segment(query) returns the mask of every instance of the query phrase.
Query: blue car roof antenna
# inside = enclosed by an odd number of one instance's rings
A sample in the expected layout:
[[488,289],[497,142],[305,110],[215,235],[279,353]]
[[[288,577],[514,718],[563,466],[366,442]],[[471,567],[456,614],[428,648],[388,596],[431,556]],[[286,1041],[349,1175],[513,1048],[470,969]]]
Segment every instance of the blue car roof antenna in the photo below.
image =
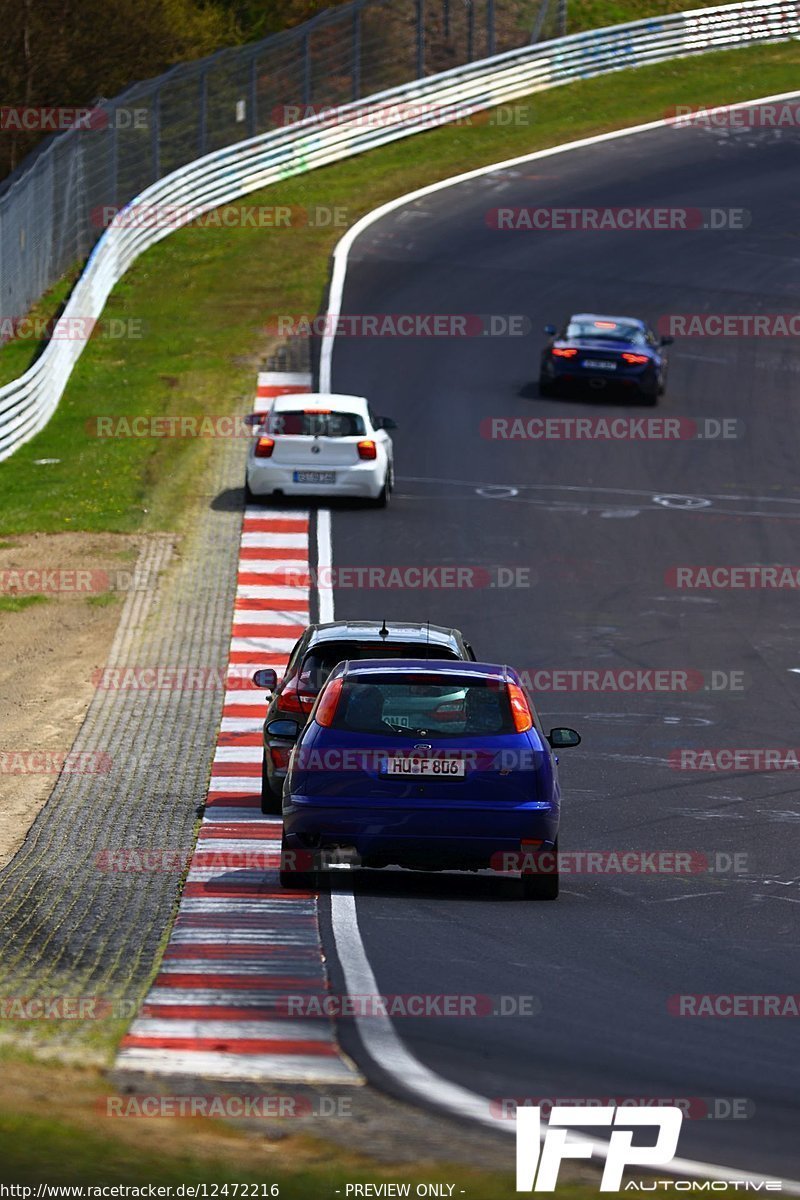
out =
[[385,618],[384,617],[381,629],[379,631],[379,635],[381,638],[385,638],[389,636],[389,631],[387,627]]

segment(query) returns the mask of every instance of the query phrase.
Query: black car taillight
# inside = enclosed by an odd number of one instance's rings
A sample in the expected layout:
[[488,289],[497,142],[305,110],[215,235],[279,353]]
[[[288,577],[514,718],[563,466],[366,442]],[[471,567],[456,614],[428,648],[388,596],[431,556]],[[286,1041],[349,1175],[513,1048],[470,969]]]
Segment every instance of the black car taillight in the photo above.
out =
[[296,713],[306,716],[311,710],[316,699],[316,694],[299,690],[297,679],[289,682],[280,694],[278,700],[278,708],[282,711]]

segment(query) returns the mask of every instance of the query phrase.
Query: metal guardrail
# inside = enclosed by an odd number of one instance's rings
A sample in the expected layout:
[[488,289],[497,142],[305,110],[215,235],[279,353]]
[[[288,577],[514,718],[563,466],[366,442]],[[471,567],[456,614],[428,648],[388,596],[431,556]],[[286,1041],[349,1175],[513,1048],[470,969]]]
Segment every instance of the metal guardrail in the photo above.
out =
[[[286,178],[497,105],[583,77],[751,43],[783,41],[800,35],[800,0],[751,0],[741,3],[689,11],[565,37],[516,50],[381,92],[362,101],[342,106],[318,119],[314,117],[201,157],[162,178],[131,201],[98,241],[42,355],[23,376],[0,389],[0,461],[43,427],[55,409],[86,340],[65,336],[78,320],[90,322],[99,318],[110,291],[140,254],[179,227],[211,209]],[[148,212],[174,210],[169,226],[148,223]]]
[[[322,109],[350,103],[414,80],[566,33],[566,0],[339,0],[307,21],[252,43],[229,47],[204,58],[180,63],[157,77],[139,81],[111,99],[98,101],[70,121],[66,110],[29,105],[4,107],[0,143],[0,172],[32,146],[15,171],[0,181],[0,315],[4,325],[25,315],[38,298],[88,256],[107,224],[106,214],[125,205],[151,184],[202,156],[286,126]],[[72,127],[39,141],[26,127],[61,117]]]

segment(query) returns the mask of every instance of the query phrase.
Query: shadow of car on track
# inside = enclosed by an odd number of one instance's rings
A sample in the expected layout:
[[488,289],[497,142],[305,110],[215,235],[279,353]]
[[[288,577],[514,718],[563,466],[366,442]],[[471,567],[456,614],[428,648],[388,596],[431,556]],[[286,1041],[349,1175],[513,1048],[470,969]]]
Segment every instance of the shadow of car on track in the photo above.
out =
[[264,497],[246,501],[244,487],[226,488],[211,500],[210,506],[212,511],[225,512],[242,511],[247,506],[262,509],[267,516],[272,509],[305,511],[323,509],[335,511],[351,511],[356,512],[371,511],[370,503],[357,498],[351,499],[339,497],[289,496]]
[[626,394],[610,386],[599,389],[592,389],[586,386],[576,386],[570,389],[564,389],[556,394],[542,394],[537,381],[529,381],[519,389],[518,395],[521,399],[546,401],[552,403],[569,402],[595,408],[599,405],[613,405],[620,408],[641,407],[654,407],[653,402],[646,397],[633,394]]
[[[341,872],[352,884],[354,893],[358,895],[366,894],[405,901],[412,899],[428,899],[440,901],[459,901],[505,903],[520,896],[520,882],[516,877],[505,878],[484,874],[433,872],[393,869]],[[325,891],[333,890],[339,881],[335,879],[325,885]]]

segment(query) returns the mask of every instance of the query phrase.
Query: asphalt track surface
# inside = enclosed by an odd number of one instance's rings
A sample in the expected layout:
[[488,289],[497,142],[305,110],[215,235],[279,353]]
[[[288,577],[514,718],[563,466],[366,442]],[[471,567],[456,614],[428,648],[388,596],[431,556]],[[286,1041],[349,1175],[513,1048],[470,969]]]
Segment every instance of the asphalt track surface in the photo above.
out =
[[[684,1121],[679,1155],[796,1179],[800,1082],[795,1018],[689,1019],[670,1015],[667,998],[678,993],[800,993],[800,877],[796,849],[800,815],[796,774],[679,772],[668,765],[669,751],[685,747],[790,747],[797,744],[800,652],[795,591],[677,591],[665,575],[675,564],[800,564],[800,441],[796,402],[800,357],[793,339],[681,339],[672,350],[668,396],[656,411],[596,400],[541,400],[535,387],[542,326],[580,309],[634,314],[787,312],[797,308],[799,133],[664,128],[507,169],[433,194],[376,222],[353,245],[342,313],[514,313],[529,316],[533,333],[523,338],[425,339],[338,338],[333,352],[333,387],[369,396],[376,411],[396,417],[397,493],[389,512],[333,511],[334,566],[456,565],[530,567],[529,587],[376,591],[336,587],[336,616],[424,619],[462,627],[481,659],[509,662],[524,670],[640,667],[744,672],[744,689],[670,694],[538,694],[544,725],[573,724],[583,733],[583,746],[560,756],[564,801],[561,850],[747,852],[745,873],[682,877],[579,875],[564,879],[558,904],[521,903],[513,883],[473,877],[374,874],[356,883],[358,920],[381,993],[534,995],[537,1016],[398,1020],[395,1027],[407,1046],[429,1069],[486,1097],[639,1097],[747,1099],[749,1119]],[[485,213],[497,206],[693,206],[750,210],[746,230],[673,232],[506,232],[487,227]],[[487,416],[645,416],[654,413],[740,420],[743,434],[731,441],[491,441],[479,435]],[[374,1081],[396,1087],[366,1055],[344,1021],[343,1043]],[[657,501],[666,494],[710,501],[698,508]],[[498,498],[492,487],[518,489],[512,498]]]

